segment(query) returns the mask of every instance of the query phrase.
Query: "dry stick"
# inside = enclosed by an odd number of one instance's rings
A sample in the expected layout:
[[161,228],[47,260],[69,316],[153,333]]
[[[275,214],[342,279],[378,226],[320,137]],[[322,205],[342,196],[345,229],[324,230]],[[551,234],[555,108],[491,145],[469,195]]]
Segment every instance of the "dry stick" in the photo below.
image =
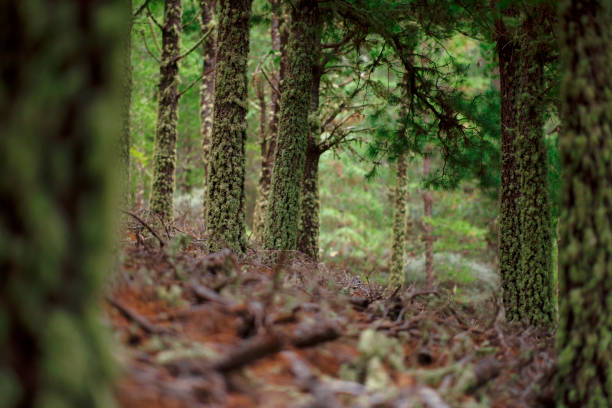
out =
[[104,297],[108,303],[112,306],[116,308],[121,314],[129,320],[133,321],[139,325],[143,330],[149,334],[156,334],[169,333],[170,329],[152,324],[143,316],[137,313],[120,302],[108,296]]
[[151,226],[150,226],[143,220],[140,217],[133,213],[125,210],[120,210],[124,213],[133,217],[134,218],[152,233],[152,234],[160,243],[160,247],[164,247],[166,243],[165,242],[155,231]]
[[275,354],[288,346],[292,346],[298,348],[308,348],[325,342],[334,340],[340,336],[340,331],[330,324],[325,324],[318,327],[311,327],[296,331],[293,336],[282,336],[281,334],[273,333],[263,335],[252,338],[242,343],[214,362],[210,367],[217,371],[225,373],[241,368],[262,358]]

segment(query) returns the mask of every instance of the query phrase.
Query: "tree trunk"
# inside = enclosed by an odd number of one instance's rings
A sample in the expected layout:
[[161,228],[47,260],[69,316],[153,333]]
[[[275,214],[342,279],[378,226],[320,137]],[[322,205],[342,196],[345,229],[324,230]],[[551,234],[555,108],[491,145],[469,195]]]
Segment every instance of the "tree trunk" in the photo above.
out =
[[319,249],[318,243],[319,233],[319,213],[320,207],[318,185],[318,166],[321,153],[317,145],[313,139],[309,139],[306,155],[300,201],[300,219],[298,229],[298,236],[297,249],[310,257],[317,262]]
[[164,20],[162,30],[162,53],[160,67],[159,98],[155,140],[154,169],[150,208],[155,213],[166,223],[171,223],[173,219],[173,199],[175,179],[178,108],[179,63],[182,9],[181,0],[165,0]]
[[122,126],[120,144],[119,142],[122,173],[122,206],[126,208],[130,205],[130,145],[131,141],[130,130],[130,114],[131,104],[132,82],[131,49],[131,38],[133,21],[132,14],[132,0],[127,0],[126,11],[129,17],[129,22],[123,44],[123,54],[122,65],[123,73],[122,77],[123,81],[122,88]]
[[[0,1],[0,29],[3,45],[0,50],[0,121],[2,128],[0,144],[0,313],[2,324],[0,370],[1,405],[9,407],[112,407],[111,379],[114,369],[100,322],[99,307],[101,285],[108,273],[108,253],[118,202],[114,196],[122,163],[116,152],[121,142],[123,121],[123,80],[116,73],[126,73],[119,64],[130,12],[125,1],[112,1],[32,0],[25,8],[22,2]],[[37,10],[36,24],[32,24],[32,10]]]
[[247,60],[249,49],[249,22],[251,11],[251,0],[220,0],[216,58],[216,67],[214,89],[214,108],[210,155],[208,170],[208,207],[206,219],[208,232],[208,248],[212,253],[226,247],[238,252],[244,252],[246,248],[244,203],[245,155],[247,100]]
[[501,112],[501,179],[499,229],[499,261],[500,275],[503,293],[503,302],[507,319],[512,320],[518,318],[518,308],[520,296],[520,259],[521,243],[519,235],[520,227],[518,209],[518,200],[520,195],[519,184],[519,178],[517,173],[515,143],[517,128],[517,100],[518,66],[521,59],[520,49],[515,41],[509,40],[508,35],[502,35],[497,43],[500,76]]
[[404,252],[406,244],[407,226],[406,220],[407,208],[407,189],[406,154],[402,153],[398,158],[397,162],[396,183],[394,199],[393,224],[393,230],[389,286],[395,288],[404,284],[404,279],[405,275],[404,268]]
[[297,245],[297,249],[310,257],[315,261],[318,261],[319,249],[319,214],[320,207],[318,185],[318,168],[320,157],[323,152],[319,147],[321,126],[317,121],[319,104],[320,86],[323,69],[320,63],[320,29],[317,27],[315,43],[317,47],[312,50],[315,61],[312,72],[312,85],[310,101],[309,133],[304,170],[301,187]]
[[285,48],[287,39],[287,35],[282,33],[283,27],[282,8],[280,0],[271,1],[273,11],[270,32],[273,50],[277,53],[281,54],[279,69],[274,71],[270,79],[271,85],[270,110],[271,115],[268,130],[265,137],[261,141],[261,172],[257,189],[257,198],[253,220],[253,224],[254,240],[261,242],[263,237],[265,216],[267,208],[271,177],[278,133],[278,123],[280,108],[280,79],[284,74],[283,69],[286,63],[283,62],[286,58]]
[[308,115],[311,98],[312,84],[312,71],[314,60],[312,51],[316,44],[316,30],[318,18],[318,8],[316,0],[300,0],[292,9],[289,38],[287,48],[287,72],[281,87],[281,106],[277,146],[271,184],[271,191],[266,218],[264,236],[264,245],[265,249],[296,250],[297,234],[299,211],[299,202],[309,130]]
[[549,197],[548,174],[548,161],[543,132],[544,106],[541,96],[543,92],[543,59],[538,49],[538,37],[537,30],[540,25],[534,17],[526,16],[522,29],[524,38],[521,47],[524,51],[521,58],[518,86],[518,114],[517,118],[518,132],[515,145],[516,153],[516,164],[519,174],[519,189],[521,193],[518,202],[518,209],[520,225],[519,239],[522,245],[520,253],[520,266],[516,290],[519,294],[519,301],[514,310],[510,309],[509,318],[514,319],[526,319],[535,325],[548,324],[553,322],[554,318],[552,271],[552,242],[553,236],[551,218],[551,202]]
[[[212,128],[213,112],[214,81],[216,38],[213,31],[203,43],[203,76],[200,88],[200,135],[203,145],[203,163],[204,173],[203,196],[203,214],[205,224],[205,219],[207,211],[208,196],[207,192],[208,180],[208,167],[210,152],[210,144]],[[202,35],[206,34],[213,23],[214,25],[214,13],[216,2],[215,0],[200,0],[201,16],[201,27]]]
[[560,40],[563,78],[561,99],[563,124],[560,146],[564,175],[560,237],[559,297],[561,302],[557,344],[559,349],[556,401],[558,407],[612,407],[612,355],[609,350],[612,330],[611,312],[612,252],[612,123],[612,55],[610,50],[612,11],[610,3],[604,0],[575,0],[560,2]]
[[[432,236],[433,229],[430,222],[426,221],[424,224],[425,257],[425,271],[427,288],[432,288],[434,283],[433,268],[434,255],[433,248],[434,237]],[[425,190],[423,193],[424,211],[424,216],[431,219],[433,215],[432,208],[433,200],[429,190]],[[430,170],[431,164],[430,153],[426,153],[424,160],[424,178],[428,178],[430,174]]]

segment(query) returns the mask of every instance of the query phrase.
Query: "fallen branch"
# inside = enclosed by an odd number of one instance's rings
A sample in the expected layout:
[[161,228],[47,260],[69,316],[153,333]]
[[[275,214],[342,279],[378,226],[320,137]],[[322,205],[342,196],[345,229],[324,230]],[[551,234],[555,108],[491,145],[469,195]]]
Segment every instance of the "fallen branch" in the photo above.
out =
[[134,218],[141,224],[160,242],[160,247],[164,247],[166,243],[165,242],[156,232],[156,231],[143,220],[138,216],[130,211],[122,210],[122,212],[133,217]]
[[143,330],[149,334],[160,334],[172,332],[170,329],[152,324],[150,321],[143,316],[137,313],[120,302],[108,296],[107,295],[106,300],[110,305],[114,307],[127,319],[134,322],[140,326]]

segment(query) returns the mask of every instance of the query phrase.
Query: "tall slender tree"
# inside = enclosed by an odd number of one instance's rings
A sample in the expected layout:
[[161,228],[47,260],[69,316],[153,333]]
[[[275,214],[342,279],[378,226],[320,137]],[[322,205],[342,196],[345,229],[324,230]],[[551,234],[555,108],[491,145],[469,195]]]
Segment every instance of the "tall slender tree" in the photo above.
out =
[[269,192],[278,132],[278,123],[280,111],[280,92],[281,78],[285,75],[286,57],[285,47],[287,40],[287,19],[281,0],[271,0],[272,14],[270,29],[270,36],[274,53],[280,56],[278,69],[275,69],[270,78],[270,86],[271,90],[269,112],[270,110],[270,118],[267,130],[261,133],[266,136],[261,139],[261,172],[257,188],[257,196],[253,219],[253,231],[255,240],[261,241],[263,236],[265,216],[267,209]]
[[404,284],[405,277],[404,268],[404,256],[406,243],[407,227],[407,220],[406,216],[407,204],[407,176],[406,153],[403,153],[398,156],[396,168],[396,183],[394,196],[393,215],[393,240],[391,250],[391,257],[389,286],[395,288]]
[[164,19],[162,27],[162,52],[160,64],[160,76],[158,88],[159,95],[155,142],[153,182],[151,196],[150,209],[165,222],[171,222],[173,218],[173,199],[175,179],[178,110],[179,63],[182,25],[182,7],[181,0],[165,0]]
[[123,81],[122,90],[123,90],[122,107],[122,128],[121,137],[119,145],[122,169],[123,190],[122,195],[123,201],[122,205],[127,206],[129,204],[130,184],[130,147],[131,143],[130,126],[130,118],[132,85],[131,40],[133,21],[132,11],[133,4],[132,0],[127,0],[125,12],[129,17],[129,24],[126,25],[125,41],[124,41],[122,65],[123,71],[122,77]]
[[612,324],[610,319],[612,288],[612,173],[612,46],[612,4],[605,0],[560,0],[560,40],[563,72],[562,89],[562,133],[560,137],[560,146],[564,177],[562,205],[559,281],[560,315],[557,344],[559,349],[556,395],[557,407],[603,407],[612,405],[612,355],[610,351]]
[[206,217],[208,197],[207,190],[208,180],[208,166],[210,151],[213,114],[214,80],[216,41],[216,37],[214,31],[208,34],[210,26],[214,24],[214,13],[216,4],[216,0],[200,0],[201,20],[201,27],[202,35],[208,35],[202,45],[203,48],[202,81],[200,88],[200,135],[203,146],[204,188],[203,195],[203,216]]
[[[129,14],[123,0],[53,1],[34,0],[27,2],[0,1],[0,34],[5,41],[0,49],[0,205],[0,313],[2,324],[0,332],[0,373],[1,405],[8,407],[112,407],[111,379],[113,370],[98,314],[101,285],[108,272],[107,251],[112,233],[115,185],[120,164],[116,153],[122,130],[122,61]],[[37,10],[36,24],[32,24],[32,10]]]
[[208,247],[211,252],[227,247],[237,252],[246,251],[244,200],[245,154],[247,100],[247,78],[246,73],[249,48],[249,21],[251,13],[251,0],[219,0],[215,82],[214,83],[214,99],[213,122],[208,170],[208,202],[206,220],[208,232]]
[[292,6],[287,51],[287,70],[281,90],[281,108],[279,121],[278,138],[271,183],[271,189],[266,216],[263,245],[265,249],[296,250],[300,195],[309,131],[308,113],[311,102],[312,80],[314,57],[312,50],[316,47],[319,9],[316,0],[301,0]]

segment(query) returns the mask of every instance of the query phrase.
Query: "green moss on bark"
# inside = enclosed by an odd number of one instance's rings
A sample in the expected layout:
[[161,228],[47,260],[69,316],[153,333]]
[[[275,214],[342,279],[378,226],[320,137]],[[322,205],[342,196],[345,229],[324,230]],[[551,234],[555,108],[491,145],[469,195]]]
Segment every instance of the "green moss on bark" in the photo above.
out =
[[308,117],[312,88],[312,70],[314,61],[313,50],[316,44],[317,35],[318,7],[315,0],[300,0],[292,9],[289,37],[287,47],[287,70],[281,91],[281,106],[277,146],[271,184],[271,188],[264,232],[264,245],[265,249],[296,250],[300,195],[306,152],[308,135],[310,130]]
[[0,34],[5,41],[0,49],[0,194],[0,348],[0,405],[7,407],[113,407],[110,383],[114,370],[100,323],[99,307],[101,286],[108,273],[107,253],[117,203],[115,193],[121,163],[116,152],[120,141],[122,121],[122,37],[127,32],[128,12],[123,1],[112,1],[28,0],[16,2],[0,2]]
[[516,277],[518,297],[518,302],[505,311],[510,319],[525,319],[535,325],[551,324],[554,320],[554,314],[552,272],[552,241],[553,237],[548,180],[548,159],[544,139],[544,104],[541,97],[543,93],[543,57],[539,45],[538,29],[540,25],[535,17],[525,16],[523,26],[522,56],[520,62],[518,88],[517,123],[518,130],[515,142],[515,163],[517,167],[520,196],[518,200],[519,230],[519,237],[521,245],[519,273]]
[[497,50],[499,63],[500,77],[501,109],[501,178],[499,228],[499,264],[501,281],[503,293],[503,301],[507,318],[514,319],[518,317],[517,313],[520,296],[520,255],[521,245],[519,233],[520,229],[518,202],[520,195],[518,169],[517,170],[515,143],[517,128],[517,89],[519,65],[521,58],[521,50],[516,42],[508,38],[508,34],[504,33],[497,42]]
[[559,280],[560,318],[558,332],[558,373],[556,383],[556,407],[607,407],[612,405],[612,265],[612,35],[610,28],[612,20],[612,3],[604,0],[565,0],[560,2],[560,41],[563,71],[561,116],[563,120],[560,147],[564,176],[560,225]]
[[[213,31],[203,43],[203,75],[202,82],[200,86],[200,135],[203,145],[203,165],[204,169],[203,198],[203,217],[206,218],[208,198],[207,190],[208,180],[208,171],[213,115],[214,83],[215,56],[216,44],[216,37]],[[201,25],[202,35],[205,35],[214,23],[214,18],[215,0],[200,0],[201,18]]]
[[206,219],[208,234],[208,247],[211,252],[227,247],[237,252],[246,251],[244,202],[245,154],[247,99],[247,80],[246,73],[249,48],[249,22],[251,11],[251,0],[220,0],[218,11],[218,22],[213,122],[208,173],[208,205]]
[[393,228],[390,269],[389,286],[395,288],[404,284],[404,254],[407,232],[406,212],[407,206],[407,182],[406,161],[405,154],[401,154],[397,159],[396,174],[396,184],[394,197]]
[[164,21],[162,29],[162,54],[160,66],[159,98],[155,140],[154,169],[150,208],[155,213],[165,222],[170,223],[173,219],[173,197],[175,185],[176,150],[178,111],[179,64],[182,10],[181,0],[165,0]]
[[[263,239],[265,220],[265,216],[267,212],[268,200],[277,139],[278,135],[278,124],[280,109],[280,93],[272,90],[270,100],[270,119],[268,129],[266,136],[261,143],[261,172],[257,189],[257,198],[253,218],[253,236],[256,241],[261,242]],[[272,14],[272,19],[270,29],[270,34],[273,50],[280,55],[281,62],[285,57],[286,36],[281,35],[281,28],[283,25],[284,15],[282,9],[282,5],[280,0],[271,0]],[[283,64],[279,62],[279,67],[271,76],[270,80],[272,87],[278,90],[280,89],[281,67]]]
[[320,207],[318,185],[318,166],[321,153],[317,145],[314,141],[309,141],[306,155],[302,185],[300,196],[300,218],[298,228],[298,234],[297,249],[317,261],[319,253],[319,213]]

